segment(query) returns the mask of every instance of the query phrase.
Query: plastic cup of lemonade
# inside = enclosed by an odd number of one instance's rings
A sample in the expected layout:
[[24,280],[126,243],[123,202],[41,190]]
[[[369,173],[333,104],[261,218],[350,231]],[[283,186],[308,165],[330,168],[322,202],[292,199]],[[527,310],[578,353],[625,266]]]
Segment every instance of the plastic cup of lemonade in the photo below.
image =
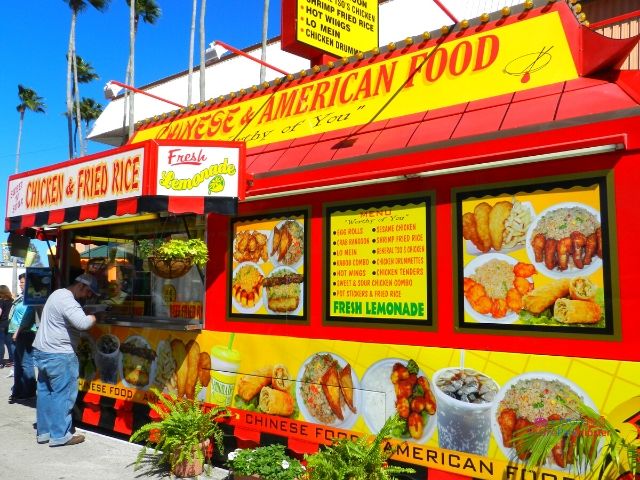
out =
[[231,405],[236,382],[237,374],[240,364],[240,352],[222,345],[213,346],[211,353],[212,369],[212,378],[210,390],[210,399],[211,403],[221,406],[227,406]]

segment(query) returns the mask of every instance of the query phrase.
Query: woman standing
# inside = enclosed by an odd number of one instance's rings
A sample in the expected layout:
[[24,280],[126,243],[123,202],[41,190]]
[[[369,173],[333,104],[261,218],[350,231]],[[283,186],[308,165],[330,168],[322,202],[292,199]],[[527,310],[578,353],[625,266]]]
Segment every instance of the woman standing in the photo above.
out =
[[36,393],[36,378],[35,367],[32,352],[32,346],[37,329],[35,311],[33,307],[24,304],[25,273],[18,276],[20,289],[22,293],[14,302],[12,312],[10,316],[8,330],[15,344],[14,357],[14,383],[11,395],[9,399],[10,403],[35,397]]
[[[9,367],[13,367],[14,355],[14,348],[12,338],[8,333],[9,315],[13,301],[12,293],[7,285],[0,285],[0,368]],[[8,359],[6,362],[4,357],[5,345],[8,353]]]

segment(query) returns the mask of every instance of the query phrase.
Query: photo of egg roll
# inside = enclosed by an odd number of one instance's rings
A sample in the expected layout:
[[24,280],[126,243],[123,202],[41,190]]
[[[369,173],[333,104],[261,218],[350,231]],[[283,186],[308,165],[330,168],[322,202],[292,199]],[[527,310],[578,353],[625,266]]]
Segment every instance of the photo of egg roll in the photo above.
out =
[[598,304],[590,301],[574,300],[562,298],[556,301],[554,307],[554,316],[557,321],[567,324],[593,324],[598,322],[601,317],[601,309]]
[[571,279],[569,287],[569,295],[571,299],[576,300],[593,301],[595,297],[598,287],[592,281],[587,278],[581,277],[576,277]]
[[265,366],[249,374],[243,375],[238,382],[238,388],[237,393],[243,400],[248,402],[260,392],[262,388],[272,383],[272,378],[273,366]]
[[534,314],[538,314],[550,307],[558,300],[569,295],[569,279],[560,279],[539,287],[533,288],[535,289],[523,296],[522,301],[523,309],[524,309]]
[[269,414],[284,416],[290,416],[294,410],[294,405],[293,398],[290,393],[278,390],[268,387],[263,387],[260,393],[259,402],[259,407],[262,412]]
[[292,382],[290,378],[288,370],[285,365],[281,364],[276,364],[273,368],[271,385],[274,389],[286,392],[289,392],[291,388]]

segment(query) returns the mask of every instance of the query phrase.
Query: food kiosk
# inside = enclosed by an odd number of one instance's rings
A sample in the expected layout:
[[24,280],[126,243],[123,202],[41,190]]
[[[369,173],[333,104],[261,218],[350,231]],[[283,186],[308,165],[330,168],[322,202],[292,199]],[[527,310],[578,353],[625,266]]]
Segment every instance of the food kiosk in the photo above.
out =
[[[518,419],[532,422],[573,415],[572,402],[590,406],[632,439],[640,434],[640,367],[638,297],[632,287],[639,255],[633,244],[639,233],[634,204],[640,176],[640,72],[617,69],[639,38],[613,41],[590,31],[563,1],[528,4],[321,66],[141,122],[127,147],[10,177],[6,231],[54,235],[60,245],[84,250],[85,266],[101,274],[107,319],[84,337],[78,350],[81,370],[80,421],[126,434],[150,418],[151,387],[232,408],[228,431],[236,445],[282,442],[293,452],[309,453],[334,439],[376,433],[389,415],[398,412],[407,422],[392,443],[396,461],[416,467],[416,478],[573,479],[571,464],[550,460],[541,471],[528,471],[518,463],[501,415],[508,408]],[[150,266],[155,240],[202,238],[208,245],[209,263],[174,278]],[[59,248],[57,280],[62,284],[73,277],[65,248]]]

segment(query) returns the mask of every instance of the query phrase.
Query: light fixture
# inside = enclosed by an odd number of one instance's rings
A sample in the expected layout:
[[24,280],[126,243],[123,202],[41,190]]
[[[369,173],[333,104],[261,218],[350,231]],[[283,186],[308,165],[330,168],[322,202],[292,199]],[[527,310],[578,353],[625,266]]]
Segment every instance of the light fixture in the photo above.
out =
[[259,201],[273,198],[337,190],[347,188],[396,182],[414,178],[424,178],[489,169],[564,159],[568,158],[608,153],[624,149],[625,144],[615,143],[561,151],[529,156],[513,158],[470,165],[437,169],[423,172],[396,175],[372,179],[341,183],[333,183],[329,185],[296,189],[273,193],[268,193],[245,197],[244,202]]
[[179,108],[185,108],[185,106],[172,101],[168,100],[145,91],[123,83],[115,80],[108,81],[103,89],[104,93],[106,99],[111,100],[117,97],[119,93],[123,88],[155,99],[166,103],[170,104]]

